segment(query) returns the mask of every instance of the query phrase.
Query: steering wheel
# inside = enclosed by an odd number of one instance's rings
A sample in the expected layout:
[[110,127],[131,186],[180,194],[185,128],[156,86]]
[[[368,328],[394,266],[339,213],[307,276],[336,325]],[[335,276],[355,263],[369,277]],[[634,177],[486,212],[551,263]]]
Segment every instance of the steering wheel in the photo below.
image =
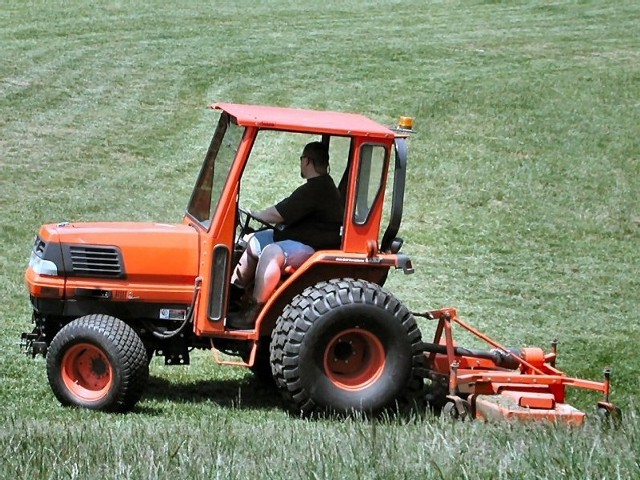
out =
[[[242,236],[248,233],[252,233],[258,231],[269,229],[275,229],[275,226],[256,217],[247,209],[240,206],[238,206],[239,215],[238,220],[240,228],[240,235]],[[262,226],[256,229],[249,226],[252,221],[255,221]]]

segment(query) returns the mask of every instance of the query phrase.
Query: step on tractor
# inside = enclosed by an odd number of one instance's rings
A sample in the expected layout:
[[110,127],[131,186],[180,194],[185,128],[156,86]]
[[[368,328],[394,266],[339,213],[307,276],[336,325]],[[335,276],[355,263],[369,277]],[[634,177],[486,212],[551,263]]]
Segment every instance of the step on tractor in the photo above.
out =
[[[358,412],[373,414],[404,406],[429,408],[456,419],[543,419],[581,424],[586,414],[565,403],[566,386],[582,388],[602,393],[597,410],[608,416],[619,411],[609,402],[610,370],[602,382],[573,379],[555,368],[556,347],[546,354],[541,348],[508,349],[460,320],[454,308],[411,313],[401,301],[383,287],[391,268],[413,273],[411,258],[401,251],[404,242],[398,235],[402,217],[408,151],[413,119],[401,116],[398,126],[388,127],[359,114],[225,103],[212,104],[218,121],[183,218],[180,224],[117,222],[44,224],[37,234],[25,276],[33,311],[33,332],[22,334],[21,346],[30,356],[45,355],[47,375],[52,391],[62,404],[106,411],[130,411],[143,396],[152,357],[163,357],[165,365],[188,365],[193,349],[210,349],[217,363],[244,366],[276,386],[294,413],[303,415]],[[258,221],[247,206],[265,189],[265,179],[295,169],[288,161],[309,140],[323,142],[330,152],[332,174],[345,204],[340,249],[319,250],[295,270],[288,269],[249,329],[235,329],[229,323],[231,276],[252,232],[279,227]],[[453,337],[453,328],[465,330],[487,344],[485,351],[459,347]],[[430,341],[424,341],[417,318],[423,326],[433,325],[435,333]]]

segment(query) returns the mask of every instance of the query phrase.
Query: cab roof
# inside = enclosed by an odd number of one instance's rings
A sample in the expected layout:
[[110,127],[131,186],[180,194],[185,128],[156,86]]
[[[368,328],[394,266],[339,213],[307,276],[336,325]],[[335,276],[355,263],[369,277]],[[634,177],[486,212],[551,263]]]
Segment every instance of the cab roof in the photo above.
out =
[[211,108],[224,111],[234,117],[239,125],[268,129],[307,133],[315,133],[346,136],[362,136],[374,138],[383,138],[387,139],[396,137],[393,130],[359,114],[280,107],[251,105],[227,103],[214,103]]

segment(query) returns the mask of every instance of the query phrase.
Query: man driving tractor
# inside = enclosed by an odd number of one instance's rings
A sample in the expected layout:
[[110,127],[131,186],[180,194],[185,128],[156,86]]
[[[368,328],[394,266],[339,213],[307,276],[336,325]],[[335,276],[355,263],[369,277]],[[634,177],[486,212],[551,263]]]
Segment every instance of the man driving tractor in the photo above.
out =
[[[265,223],[274,224],[275,228],[260,231],[252,235],[244,252],[232,274],[231,301],[231,312],[227,320],[227,326],[236,329],[249,329],[253,328],[256,317],[278,284],[286,267],[296,269],[313,254],[315,250],[339,248],[344,209],[340,193],[329,173],[329,155],[327,146],[320,142],[311,142],[305,146],[300,157],[300,174],[307,182],[295,190],[286,198],[276,204],[258,212],[253,212],[252,216]],[[248,306],[240,311],[241,299],[252,282],[254,282],[253,292],[248,302]]]

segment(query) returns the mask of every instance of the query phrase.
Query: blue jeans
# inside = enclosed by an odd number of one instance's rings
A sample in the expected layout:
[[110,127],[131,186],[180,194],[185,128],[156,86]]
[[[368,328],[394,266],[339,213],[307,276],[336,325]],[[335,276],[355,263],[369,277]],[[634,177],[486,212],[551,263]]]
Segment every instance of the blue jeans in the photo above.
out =
[[249,241],[252,251],[259,257],[266,246],[270,244],[274,244],[280,247],[284,254],[285,258],[285,267],[289,266],[296,269],[302,265],[316,250],[307,245],[293,240],[286,240],[274,242],[272,229],[256,232]]

